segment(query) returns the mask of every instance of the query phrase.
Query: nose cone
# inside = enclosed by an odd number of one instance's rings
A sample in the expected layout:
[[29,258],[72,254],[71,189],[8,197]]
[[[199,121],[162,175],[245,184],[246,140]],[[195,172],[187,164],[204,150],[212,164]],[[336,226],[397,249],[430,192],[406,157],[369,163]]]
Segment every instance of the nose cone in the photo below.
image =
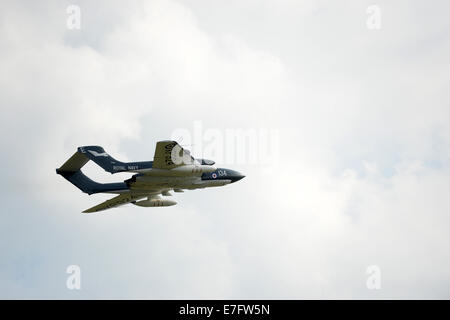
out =
[[213,172],[207,173],[203,173],[201,179],[204,180],[224,180],[228,181],[225,183],[233,183],[240,180],[244,178],[246,176],[239,172],[234,170],[223,168],[218,168]]
[[237,182],[238,181],[244,178],[245,176],[246,175],[238,174],[236,175],[234,175],[231,179],[231,183]]

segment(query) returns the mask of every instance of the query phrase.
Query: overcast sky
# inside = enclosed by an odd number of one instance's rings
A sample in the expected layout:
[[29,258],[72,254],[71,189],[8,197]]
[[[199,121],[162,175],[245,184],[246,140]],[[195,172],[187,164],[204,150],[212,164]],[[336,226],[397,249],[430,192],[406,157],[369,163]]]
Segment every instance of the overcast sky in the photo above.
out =
[[[136,298],[140,299],[235,298],[302,299],[333,298],[450,298],[450,75],[450,4],[447,0],[349,1],[210,1],[3,1],[0,13],[0,115],[1,149],[0,298]],[[113,156],[124,161],[152,160],[156,141],[175,138],[180,130],[193,133],[200,124],[202,135],[190,145],[204,144],[211,132],[226,139],[226,132],[275,132],[276,155],[238,163],[202,149],[203,156],[221,161],[216,165],[240,171],[247,177],[233,185],[173,195],[178,205],[165,208],[142,208],[129,205],[89,216],[80,212],[112,196],[83,194],[54,171],[82,145],[101,145]],[[109,175],[91,163],[85,167],[89,175],[100,181],[123,181],[130,174]],[[81,267],[81,290],[69,290],[66,285],[68,265]],[[77,5],[81,12],[80,29],[68,28],[68,6]],[[379,268],[381,289],[372,290],[367,285],[369,266]],[[257,142],[259,148],[269,139],[260,136]]]

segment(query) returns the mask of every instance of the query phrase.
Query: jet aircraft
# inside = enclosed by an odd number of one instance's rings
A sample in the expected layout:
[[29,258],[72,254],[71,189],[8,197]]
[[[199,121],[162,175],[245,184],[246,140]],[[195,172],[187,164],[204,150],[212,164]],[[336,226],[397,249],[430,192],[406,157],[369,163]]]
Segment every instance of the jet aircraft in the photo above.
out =
[[[189,190],[202,188],[223,186],[240,180],[246,176],[234,170],[214,167],[215,161],[203,159],[194,159],[188,150],[183,149],[176,141],[159,141],[156,145],[153,161],[133,162],[122,162],[111,157],[101,146],[87,146],[79,147],[76,153],[55,171],[61,175],[85,193],[90,194],[103,193],[118,194],[115,197],[82,212],[85,213],[96,212],[120,206],[129,203],[143,207],[158,207],[176,205],[175,201],[163,198],[161,196],[171,196],[170,191],[181,192],[185,189]],[[81,169],[90,159],[111,174],[122,172],[135,173],[132,177],[122,182],[114,183],[98,183],[84,175]]]

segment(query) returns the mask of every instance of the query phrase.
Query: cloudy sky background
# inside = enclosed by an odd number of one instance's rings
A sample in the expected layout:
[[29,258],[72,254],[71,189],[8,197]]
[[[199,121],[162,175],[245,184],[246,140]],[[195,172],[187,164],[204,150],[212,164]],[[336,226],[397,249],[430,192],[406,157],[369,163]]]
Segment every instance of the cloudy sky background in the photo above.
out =
[[[301,299],[320,298],[450,298],[450,97],[450,26],[448,1],[255,1],[17,1],[3,1],[0,13],[0,107],[1,152],[0,298],[150,298],[247,298]],[[81,145],[100,145],[122,161],[152,160],[156,141],[168,139],[179,129],[193,130],[195,122],[225,135],[226,130],[273,130],[279,133],[278,157],[256,163],[217,163],[242,172],[248,177],[231,186],[174,194],[179,205],[166,208],[139,208],[130,205],[101,214],[85,215],[80,211],[107,199],[109,195],[85,195],[54,172]],[[66,289],[66,267],[73,264],[81,266],[81,291]],[[81,30],[68,30],[66,8],[73,3],[81,8]],[[129,177],[125,174],[111,176],[89,162],[85,170],[98,181],[116,181]],[[381,30],[367,29],[367,7],[376,4],[381,10]],[[378,265],[381,271],[381,290],[367,289],[367,266]]]

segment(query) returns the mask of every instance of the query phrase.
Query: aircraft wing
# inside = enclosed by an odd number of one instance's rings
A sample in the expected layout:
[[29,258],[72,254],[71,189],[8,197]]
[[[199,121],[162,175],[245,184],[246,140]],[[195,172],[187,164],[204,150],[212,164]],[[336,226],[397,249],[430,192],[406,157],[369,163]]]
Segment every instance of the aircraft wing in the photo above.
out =
[[184,149],[175,141],[159,141],[156,146],[153,164],[153,168],[162,169],[170,169],[184,165],[190,164],[194,163],[195,159],[191,156],[189,151]]
[[83,213],[89,213],[101,211],[109,209],[129,203],[133,201],[141,199],[146,197],[148,195],[137,194],[125,193],[117,196],[97,205],[91,208],[85,210]]

